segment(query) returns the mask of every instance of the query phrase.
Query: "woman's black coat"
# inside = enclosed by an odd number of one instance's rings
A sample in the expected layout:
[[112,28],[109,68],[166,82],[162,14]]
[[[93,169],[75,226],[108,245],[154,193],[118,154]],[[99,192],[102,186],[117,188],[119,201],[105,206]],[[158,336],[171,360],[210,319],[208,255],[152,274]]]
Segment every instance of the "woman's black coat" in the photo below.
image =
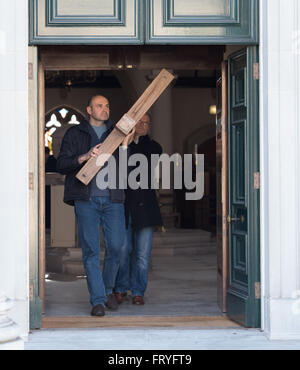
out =
[[[144,136],[139,138],[138,145],[134,141],[130,146],[130,155],[140,153],[146,155],[148,162],[148,179],[149,184],[148,189],[141,189],[133,190],[129,187],[126,191],[125,208],[127,224],[129,220],[129,214],[131,217],[131,222],[133,229],[141,229],[147,227],[163,226],[162,219],[155,190],[151,188],[151,176],[155,176],[151,172],[151,154],[155,154],[162,155],[162,147],[156,142],[148,137],[150,136]],[[129,172],[131,172],[135,167],[129,167]]]

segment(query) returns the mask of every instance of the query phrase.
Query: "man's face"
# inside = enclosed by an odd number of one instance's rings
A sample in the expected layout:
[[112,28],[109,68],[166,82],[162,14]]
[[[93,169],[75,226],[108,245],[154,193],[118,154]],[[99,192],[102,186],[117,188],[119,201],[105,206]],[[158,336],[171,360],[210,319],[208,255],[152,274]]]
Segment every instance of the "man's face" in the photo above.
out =
[[140,120],[137,124],[135,128],[135,131],[137,135],[141,136],[145,136],[148,134],[150,126],[150,118],[146,113]]
[[109,101],[104,97],[100,96],[96,96],[92,101],[90,106],[86,108],[88,113],[94,120],[99,121],[105,121],[109,119],[110,113]]

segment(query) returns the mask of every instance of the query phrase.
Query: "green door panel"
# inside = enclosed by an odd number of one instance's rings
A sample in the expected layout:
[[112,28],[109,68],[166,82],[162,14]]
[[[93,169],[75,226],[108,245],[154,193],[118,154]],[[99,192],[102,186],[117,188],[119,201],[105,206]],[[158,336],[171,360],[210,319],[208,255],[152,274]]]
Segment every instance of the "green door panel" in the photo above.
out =
[[153,44],[157,43],[162,44],[251,44],[258,44],[258,0],[146,0],[146,43]]
[[260,281],[259,210],[259,189],[254,189],[254,174],[259,172],[259,130],[258,107],[258,81],[253,78],[253,66],[258,59],[257,47],[249,47],[229,57],[229,131],[229,218],[230,225],[229,230],[230,280],[227,295],[227,314],[234,320],[247,327],[260,327],[260,299],[255,288]]
[[34,0],[30,0],[30,44],[34,45],[37,44],[140,44],[144,43],[144,10],[143,1],[137,0]]
[[45,44],[181,44],[257,44],[259,39],[258,32],[258,0],[100,0],[29,0],[30,6],[30,45]]

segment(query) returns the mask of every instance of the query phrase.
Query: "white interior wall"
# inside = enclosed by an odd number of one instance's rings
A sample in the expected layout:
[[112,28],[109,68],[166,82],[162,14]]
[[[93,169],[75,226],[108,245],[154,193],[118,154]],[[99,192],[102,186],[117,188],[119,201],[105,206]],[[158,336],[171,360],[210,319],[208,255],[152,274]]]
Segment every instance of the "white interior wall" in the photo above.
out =
[[174,151],[183,154],[184,147],[183,146],[183,141],[202,127],[209,125],[216,126],[216,116],[209,114],[209,107],[216,104],[216,89],[210,88],[174,88],[172,92],[173,104],[173,124],[174,128],[173,133],[173,138],[174,142],[173,145]]

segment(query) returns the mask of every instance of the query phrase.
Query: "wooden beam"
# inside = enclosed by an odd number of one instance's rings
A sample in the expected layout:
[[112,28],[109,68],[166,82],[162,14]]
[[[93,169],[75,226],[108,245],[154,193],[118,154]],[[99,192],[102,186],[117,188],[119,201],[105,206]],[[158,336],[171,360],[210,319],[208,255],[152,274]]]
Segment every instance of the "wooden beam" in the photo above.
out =
[[125,46],[107,46],[103,45],[99,46],[74,46],[68,45],[44,46],[39,47],[40,56],[45,70],[122,70],[131,69],[148,70],[167,68],[165,69],[184,70],[218,70],[223,59],[223,55],[225,50],[224,46],[194,45],[169,45]]
[[[43,46],[39,48],[41,60],[45,70],[110,70],[115,68],[114,60],[110,56],[110,55],[114,56],[115,52],[106,47],[97,48],[93,47],[74,47],[46,46],[48,47]],[[123,58],[119,55],[116,59],[116,64]]]
[[93,178],[100,170],[109,158],[120,145],[126,136],[134,127],[137,123],[150,108],[174,79],[174,76],[166,70],[164,68],[146,90],[130,110],[127,114],[125,114],[117,124],[116,127],[104,142],[100,149],[100,156],[97,158],[91,158],[86,164],[78,173],[76,177],[87,186]]
[[220,65],[223,59],[224,47],[220,46],[216,47],[210,46],[161,46],[145,47],[140,50],[136,58],[137,62],[134,61],[134,53],[132,57],[133,61],[131,64],[129,59],[131,55],[129,53],[126,64],[130,64],[141,70],[154,69],[159,69],[163,66],[168,69],[181,70],[216,70],[220,68]]

